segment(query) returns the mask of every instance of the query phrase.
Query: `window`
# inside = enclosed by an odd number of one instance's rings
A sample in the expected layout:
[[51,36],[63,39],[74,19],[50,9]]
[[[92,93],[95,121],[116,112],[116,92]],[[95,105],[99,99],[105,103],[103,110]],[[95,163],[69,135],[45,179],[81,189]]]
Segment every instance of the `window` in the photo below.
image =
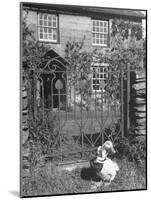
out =
[[38,36],[40,41],[57,42],[58,40],[58,25],[57,16],[55,15],[48,14],[44,14],[40,13],[38,16]]
[[98,45],[106,47],[108,46],[108,21],[98,20],[93,20],[92,23],[93,23],[92,27],[93,25],[92,34],[92,44],[94,45]]
[[92,88],[95,93],[95,91],[98,92],[104,91],[104,86],[106,82],[107,78],[107,66],[98,65],[94,65],[93,67],[93,71],[92,84]]

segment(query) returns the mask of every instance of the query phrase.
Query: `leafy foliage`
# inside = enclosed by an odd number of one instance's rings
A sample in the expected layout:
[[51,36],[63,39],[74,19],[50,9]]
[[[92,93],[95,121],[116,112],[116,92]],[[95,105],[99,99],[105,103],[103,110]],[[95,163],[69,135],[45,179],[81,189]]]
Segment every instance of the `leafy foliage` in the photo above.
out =
[[146,142],[143,138],[143,140],[141,140],[134,138],[131,137],[127,138],[129,137],[125,137],[123,138],[119,137],[115,143],[115,147],[117,150],[117,156],[121,158],[125,158],[124,157],[128,158],[128,160],[138,162],[136,163],[141,163],[145,158],[146,160]]
[[43,43],[39,43],[36,39],[34,35],[34,31],[31,29],[30,28],[27,22],[28,16],[28,11],[23,13],[25,14],[24,15],[22,21],[22,28],[23,50],[23,61],[25,61],[28,67],[28,68],[33,69],[39,68],[42,64],[44,54],[48,51],[48,47],[46,47]]
[[65,51],[65,56],[69,63],[69,84],[70,86],[74,85],[76,90],[78,94],[81,94],[83,99],[85,99],[92,94],[91,88],[92,70],[92,63],[96,62],[101,64],[104,63],[108,64],[108,77],[107,82],[105,88],[109,95],[119,100],[119,91],[120,83],[121,69],[123,69],[123,75],[125,76],[127,69],[127,64],[131,65],[130,66],[130,70],[138,70],[143,67],[142,62],[145,54],[145,50],[143,47],[142,32],[142,28],[141,24],[138,24],[122,20],[114,19],[112,22],[111,44],[111,48],[105,50],[101,50],[95,49],[93,51],[87,50],[89,51],[83,51],[84,43],[84,37],[81,42],[75,42],[77,41],[69,42],[68,40]]
[[71,94],[71,90],[72,86],[74,86],[76,94],[78,95],[81,94],[83,100],[86,100],[89,94],[90,96],[91,94],[91,65],[93,57],[92,53],[87,51],[83,51],[84,39],[86,38],[83,38],[81,42],[75,42],[77,41],[70,42],[68,41],[66,45],[65,52],[65,57],[68,61],[69,65],[68,75],[69,73],[68,79],[69,89],[68,87],[70,96]]
[[76,79],[77,82],[82,79],[82,80],[86,80],[89,79],[89,76],[91,72],[92,55],[93,54],[82,50],[84,43],[84,39],[80,42],[70,42],[68,41],[66,45],[65,54],[65,58],[68,60],[69,64],[69,70],[71,83],[74,83]]
[[136,23],[128,21],[127,21],[120,19],[114,19],[112,22],[112,31],[111,35],[112,37],[116,37],[119,32],[122,38],[122,40],[127,39],[128,39],[129,35],[131,37],[135,37],[137,41],[138,40],[142,39],[142,27],[141,23]]

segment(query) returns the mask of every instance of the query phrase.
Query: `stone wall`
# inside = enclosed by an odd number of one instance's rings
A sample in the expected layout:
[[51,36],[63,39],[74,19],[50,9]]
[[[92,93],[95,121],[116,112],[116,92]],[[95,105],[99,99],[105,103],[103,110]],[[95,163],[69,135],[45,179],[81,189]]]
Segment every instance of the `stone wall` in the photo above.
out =
[[135,126],[135,134],[138,135],[145,135],[146,133],[146,75],[145,71],[140,71],[142,72],[133,72],[131,75],[131,91],[130,108],[130,119],[131,125]]

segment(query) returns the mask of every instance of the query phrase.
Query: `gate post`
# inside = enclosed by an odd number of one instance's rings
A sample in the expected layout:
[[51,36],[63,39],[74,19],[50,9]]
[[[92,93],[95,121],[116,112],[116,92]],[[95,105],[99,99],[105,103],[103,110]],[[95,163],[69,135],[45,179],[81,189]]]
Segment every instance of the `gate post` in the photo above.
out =
[[34,119],[37,120],[37,105],[36,98],[37,84],[37,75],[34,69],[33,74],[33,96],[34,110]]
[[130,121],[129,119],[130,115],[129,117],[130,113],[130,104],[129,106],[130,102],[130,63],[127,63],[127,107],[126,105],[127,109],[127,123],[126,127],[127,131],[129,130],[130,126]]
[[123,139],[124,135],[124,100],[123,99],[124,95],[124,91],[123,76],[123,67],[125,66],[121,65],[121,81],[120,79],[121,83],[121,135]]

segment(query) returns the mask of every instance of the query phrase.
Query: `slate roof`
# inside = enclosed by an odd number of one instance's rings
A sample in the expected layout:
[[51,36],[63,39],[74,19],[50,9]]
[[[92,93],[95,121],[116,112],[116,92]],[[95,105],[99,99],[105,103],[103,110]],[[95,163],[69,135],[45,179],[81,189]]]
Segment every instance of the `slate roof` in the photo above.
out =
[[[145,19],[145,15],[140,10],[125,9],[111,8],[96,7],[84,6],[67,5],[55,4],[51,4],[33,3],[27,3],[27,2],[22,4],[23,6],[31,9],[45,10],[51,12],[69,14],[73,14],[78,15],[95,17],[100,15],[106,17],[121,17],[129,19],[138,20]],[[145,11],[144,9],[143,11]]]

